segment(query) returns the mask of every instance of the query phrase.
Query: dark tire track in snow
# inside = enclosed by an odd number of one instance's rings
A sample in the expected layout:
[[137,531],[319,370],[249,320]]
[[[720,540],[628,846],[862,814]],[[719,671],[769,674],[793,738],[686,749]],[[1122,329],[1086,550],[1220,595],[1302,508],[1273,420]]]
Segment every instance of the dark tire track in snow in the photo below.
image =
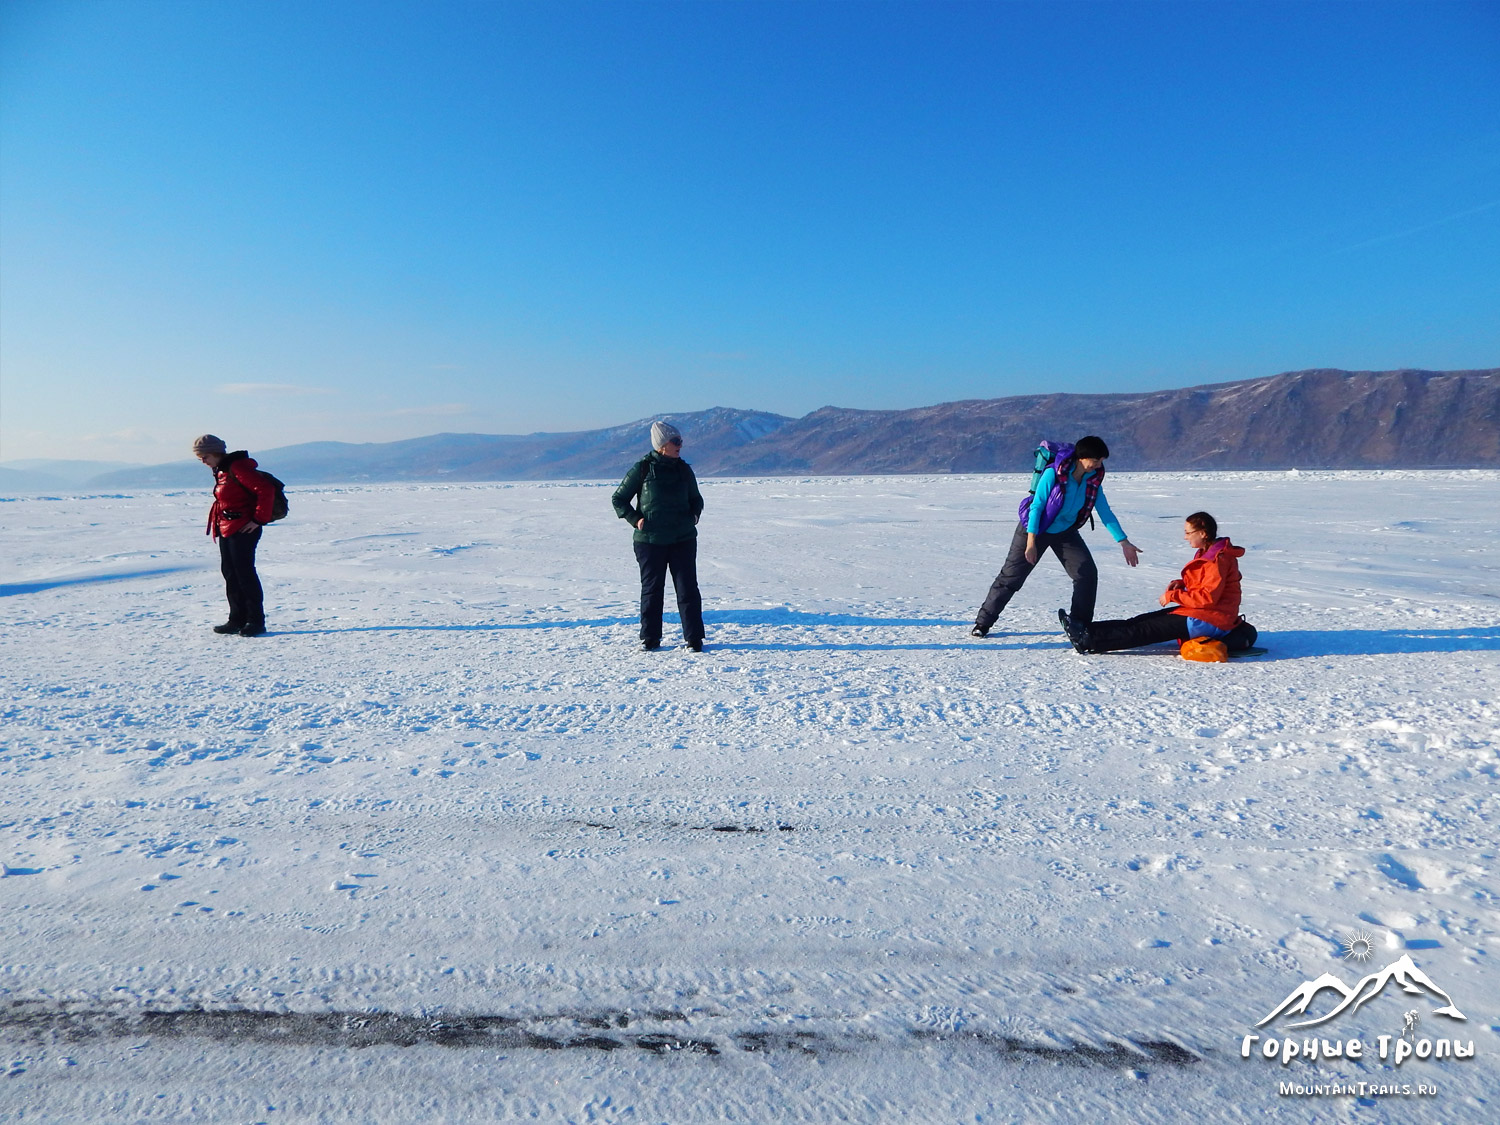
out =
[[1202,1056],[1170,1040],[1112,1040],[1102,1045],[1063,1039],[1044,1042],[991,1032],[910,1027],[878,1037],[867,1033],[772,1029],[711,1031],[673,1030],[669,1025],[705,1023],[704,1014],[664,1010],[642,1014],[619,1010],[525,1017],[500,1015],[422,1016],[383,1012],[279,1012],[251,1009],[114,1010],[43,1007],[23,1004],[0,1010],[0,1035],[34,1042],[71,1043],[100,1038],[190,1039],[344,1049],[430,1045],[457,1049],[614,1051],[629,1048],[657,1054],[716,1056],[731,1050],[753,1053],[792,1051],[815,1056],[938,1043],[982,1048],[1019,1063],[1033,1061],[1080,1067],[1130,1068],[1149,1062],[1181,1068],[1202,1061]]

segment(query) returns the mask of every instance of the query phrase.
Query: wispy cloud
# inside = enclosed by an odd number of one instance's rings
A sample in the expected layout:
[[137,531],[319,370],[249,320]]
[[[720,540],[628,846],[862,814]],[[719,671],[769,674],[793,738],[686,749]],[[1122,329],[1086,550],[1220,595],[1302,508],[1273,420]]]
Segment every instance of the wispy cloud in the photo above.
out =
[[298,396],[328,394],[333,393],[330,389],[277,383],[230,383],[220,385],[217,389],[218,393],[229,395],[269,395]]
[[1347,253],[1414,235],[1448,223],[1500,207],[1500,198],[1481,205],[1448,215],[1414,227],[1367,240],[1335,250],[1333,254]]
[[444,403],[402,408],[388,412],[387,416],[395,417],[412,416],[451,416],[469,413],[471,408],[467,403]]
[[104,445],[150,446],[158,443],[157,437],[146,429],[138,427],[130,427],[108,432],[83,435],[80,442],[91,446]]

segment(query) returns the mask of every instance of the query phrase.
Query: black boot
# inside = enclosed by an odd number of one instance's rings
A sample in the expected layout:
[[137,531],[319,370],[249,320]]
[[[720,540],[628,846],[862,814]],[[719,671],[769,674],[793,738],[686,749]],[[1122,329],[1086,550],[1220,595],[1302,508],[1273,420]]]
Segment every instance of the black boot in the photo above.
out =
[[1070,642],[1077,652],[1088,655],[1090,647],[1089,627],[1076,625],[1065,610],[1059,608],[1058,617],[1061,625]]
[[239,635],[247,637],[252,637],[262,635],[266,632],[264,623],[246,623],[239,631]]
[[971,629],[969,635],[973,637],[982,639],[988,636],[989,629],[976,623]]
[[213,627],[213,631],[217,634],[226,635],[239,633],[244,627],[242,623],[231,620]]

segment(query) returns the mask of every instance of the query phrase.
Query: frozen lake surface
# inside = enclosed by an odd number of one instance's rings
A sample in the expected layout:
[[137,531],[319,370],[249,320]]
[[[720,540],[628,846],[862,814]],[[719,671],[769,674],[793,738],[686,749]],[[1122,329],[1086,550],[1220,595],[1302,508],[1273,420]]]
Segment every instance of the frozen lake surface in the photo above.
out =
[[[707,480],[700,545],[707,651],[636,651],[634,559],[604,483],[292,487],[292,514],[260,546],[270,636],[216,637],[224,612],[216,551],[201,534],[208,491],[12,498],[0,504],[0,861],[0,1117],[8,1120],[391,1121],[930,1121],[1359,1120],[1494,1121],[1500,1088],[1500,885],[1495,877],[1500,664],[1500,545],[1493,473],[1111,474],[1108,496],[1144,560],[1130,571],[1103,531],[1085,532],[1101,568],[1099,617],[1145,612],[1186,560],[1181,517],[1205,507],[1246,551],[1244,609],[1270,653],[1225,665],[1189,664],[1165,649],[1082,658],[1055,627],[1067,582],[1050,556],[984,642],[966,630],[1009,542],[1022,477]],[[1407,954],[1467,1018],[1434,1014],[1440,1000],[1391,988],[1315,1032],[1330,1040],[1401,1035],[1405,1011],[1420,1011],[1417,1036],[1474,1043],[1474,1059],[1241,1059],[1242,1036],[1305,1033],[1253,1026],[1302,983],[1330,972],[1349,984]],[[1282,1097],[1285,1082],[1435,1084],[1436,1095]],[[1361,933],[1374,947],[1365,965],[1341,956]]]

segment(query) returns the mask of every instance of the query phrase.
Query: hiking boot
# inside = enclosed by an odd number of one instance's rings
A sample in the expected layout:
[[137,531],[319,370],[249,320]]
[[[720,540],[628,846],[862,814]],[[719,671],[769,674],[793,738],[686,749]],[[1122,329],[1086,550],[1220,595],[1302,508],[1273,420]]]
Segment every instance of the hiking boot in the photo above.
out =
[[239,631],[239,635],[246,637],[251,637],[263,635],[266,631],[264,623],[246,623]]
[[976,638],[982,639],[988,636],[989,629],[981,626],[976,623],[971,629],[969,635]]
[[701,653],[703,650],[703,642],[700,640],[695,640],[687,642],[687,646],[693,653]]
[[1073,622],[1066,610],[1058,609],[1058,617],[1061,625],[1070,642],[1076,651],[1081,654],[1089,654],[1090,632],[1087,626],[1080,626]]
[[660,645],[660,641],[643,640],[640,645],[640,651],[647,652],[659,650]]
[[224,623],[213,627],[212,631],[217,634],[226,635],[239,633],[244,627],[242,623],[231,621],[227,621]]

